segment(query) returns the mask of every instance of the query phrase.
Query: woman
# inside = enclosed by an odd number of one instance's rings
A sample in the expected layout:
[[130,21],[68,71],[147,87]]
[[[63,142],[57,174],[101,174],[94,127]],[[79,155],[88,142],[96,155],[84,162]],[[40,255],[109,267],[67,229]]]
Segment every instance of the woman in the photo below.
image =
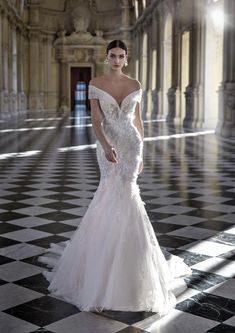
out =
[[191,273],[191,269],[179,257],[171,255],[170,259],[166,259],[159,245],[139,193],[137,178],[143,167],[142,157],[144,132],[141,117],[140,106],[142,91],[139,81],[129,77],[122,72],[122,68],[127,62],[127,47],[121,40],[113,40],[107,47],[105,63],[109,66],[108,74],[92,79],[89,85],[89,98],[91,102],[91,111],[92,123],[97,139],[97,157],[101,174],[99,185],[79,227],[68,242],[64,243],[65,247],[53,244],[48,251],[49,255],[41,257],[40,261],[47,263],[49,267],[53,267],[52,271],[43,273],[50,282],[48,289],[56,295],[75,305],[82,311],[120,310],[125,311],[151,311],[163,315],[169,312],[176,304],[176,295],[187,287],[183,279],[178,277]]

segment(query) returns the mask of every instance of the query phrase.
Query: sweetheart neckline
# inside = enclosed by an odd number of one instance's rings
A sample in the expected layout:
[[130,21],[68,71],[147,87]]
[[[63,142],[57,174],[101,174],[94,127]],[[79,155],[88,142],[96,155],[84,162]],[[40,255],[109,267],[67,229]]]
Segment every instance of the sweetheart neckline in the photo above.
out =
[[128,97],[134,93],[136,93],[142,90],[142,88],[140,88],[137,90],[132,91],[132,92],[125,96],[120,105],[119,105],[117,101],[111,94],[106,91],[91,84],[89,85],[105,93],[113,99],[120,110],[122,107],[123,103],[127,98]]

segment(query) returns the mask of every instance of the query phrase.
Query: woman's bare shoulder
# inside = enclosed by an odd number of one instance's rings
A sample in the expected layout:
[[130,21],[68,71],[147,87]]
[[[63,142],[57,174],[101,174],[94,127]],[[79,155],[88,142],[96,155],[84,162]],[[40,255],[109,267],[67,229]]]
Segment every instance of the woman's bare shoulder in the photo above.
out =
[[[98,87],[102,87],[104,85],[108,83],[106,82],[110,80],[108,76],[102,75],[103,76],[98,76],[91,79],[89,83],[90,84],[94,85]],[[126,75],[123,81],[123,84],[127,86],[131,86],[133,89],[137,90],[141,88],[141,83],[137,80],[131,77]]]
[[137,89],[135,90],[141,89],[141,84],[138,80],[131,77],[127,76],[127,78],[129,82],[130,85],[132,85],[133,89]]
[[98,85],[98,86],[103,83],[101,82],[104,80],[104,76],[98,76],[93,78],[92,78],[89,83],[89,84],[96,85],[94,86]]

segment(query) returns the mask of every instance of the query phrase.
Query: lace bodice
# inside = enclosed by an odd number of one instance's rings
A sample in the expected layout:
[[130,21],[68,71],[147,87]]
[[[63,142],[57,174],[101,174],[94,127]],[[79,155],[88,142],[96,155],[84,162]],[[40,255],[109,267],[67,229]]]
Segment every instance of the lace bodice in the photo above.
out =
[[97,156],[101,172],[101,177],[117,175],[117,174],[122,177],[120,178],[132,180],[137,178],[137,170],[142,154],[143,142],[139,133],[133,122],[134,118],[136,103],[141,102],[142,94],[142,89],[136,90],[130,93],[125,97],[120,106],[117,102],[114,97],[105,91],[92,85],[89,85],[89,93],[88,95],[89,99],[98,99],[103,116],[102,125],[108,142],[117,150],[119,163],[117,164],[107,161],[100,143],[97,140]]
[[123,108],[125,112],[127,106],[131,104],[132,104],[134,107],[136,102],[140,102],[142,97],[142,89],[135,90],[127,95],[125,97],[122,101],[120,106],[113,96],[104,90],[96,87],[96,86],[90,84],[88,90],[88,98],[91,99],[98,99],[101,101],[107,101],[113,105],[119,110],[121,111]]

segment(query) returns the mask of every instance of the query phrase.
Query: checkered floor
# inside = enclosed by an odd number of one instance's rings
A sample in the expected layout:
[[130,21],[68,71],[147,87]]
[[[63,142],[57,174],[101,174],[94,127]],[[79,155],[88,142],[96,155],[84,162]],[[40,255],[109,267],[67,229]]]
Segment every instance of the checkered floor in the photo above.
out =
[[54,297],[48,295],[46,282],[41,273],[45,268],[37,261],[38,257],[51,242],[60,242],[69,239],[79,224],[99,183],[99,172],[94,144],[95,140],[91,127],[89,115],[84,114],[80,118],[68,117],[27,119],[17,124],[1,123],[0,134],[0,309],[0,333],[48,332],[61,333],[134,333],[149,332],[174,333],[235,332],[235,282],[234,278],[235,266],[234,262],[235,206],[235,141],[216,137],[213,131],[186,132],[181,128],[170,128],[162,121],[145,122],[145,145],[144,152],[145,168],[138,180],[141,190],[141,195],[161,246],[182,257],[193,270],[193,275],[186,279],[189,289],[179,297],[176,308],[168,315],[159,319],[157,313],[108,311],[99,314],[92,312],[81,312],[74,306]]

